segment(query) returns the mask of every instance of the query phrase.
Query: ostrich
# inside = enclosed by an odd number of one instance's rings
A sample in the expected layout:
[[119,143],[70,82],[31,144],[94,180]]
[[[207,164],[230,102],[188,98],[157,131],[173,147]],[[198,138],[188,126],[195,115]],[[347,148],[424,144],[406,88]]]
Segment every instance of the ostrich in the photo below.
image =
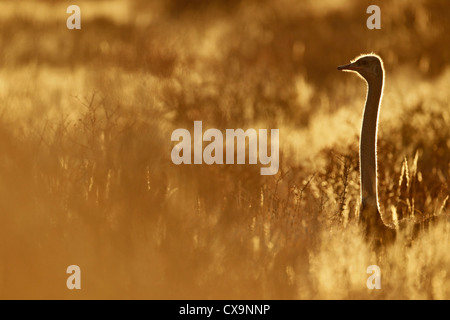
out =
[[371,54],[369,55],[362,55],[349,64],[339,66],[337,70],[351,71],[356,72],[366,81],[368,88],[363,117],[360,139],[360,148],[359,157],[360,173],[361,205],[360,218],[365,230],[366,237],[380,243],[389,242],[395,239],[395,226],[391,224],[385,224],[380,213],[377,188],[377,134],[379,107],[383,91],[384,75],[384,71],[382,59],[378,55]]

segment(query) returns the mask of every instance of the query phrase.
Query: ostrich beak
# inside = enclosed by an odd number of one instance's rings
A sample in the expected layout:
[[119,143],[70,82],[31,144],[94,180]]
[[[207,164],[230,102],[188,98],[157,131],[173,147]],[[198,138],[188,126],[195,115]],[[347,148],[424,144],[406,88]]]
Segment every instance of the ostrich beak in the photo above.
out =
[[342,65],[337,67],[338,70],[357,70],[357,65],[356,67],[355,63],[349,63],[351,64]]

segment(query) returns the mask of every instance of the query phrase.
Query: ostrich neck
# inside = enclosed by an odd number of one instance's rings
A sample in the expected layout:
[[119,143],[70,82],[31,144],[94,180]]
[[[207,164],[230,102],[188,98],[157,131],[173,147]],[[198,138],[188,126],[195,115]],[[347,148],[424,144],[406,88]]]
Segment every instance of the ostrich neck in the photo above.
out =
[[368,89],[366,103],[364,111],[360,140],[360,167],[361,189],[361,195],[362,205],[364,209],[374,209],[378,211],[377,178],[377,153],[376,149],[377,141],[377,134],[378,114],[381,96],[383,88],[383,76],[374,80],[368,81]]

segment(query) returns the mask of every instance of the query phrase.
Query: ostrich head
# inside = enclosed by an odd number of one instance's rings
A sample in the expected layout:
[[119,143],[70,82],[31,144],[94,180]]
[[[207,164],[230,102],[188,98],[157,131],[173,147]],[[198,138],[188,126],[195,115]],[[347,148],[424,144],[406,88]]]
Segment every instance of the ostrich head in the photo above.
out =
[[378,79],[383,79],[383,66],[380,58],[373,54],[369,55],[364,55],[357,58],[349,64],[343,65],[338,67],[337,70],[350,71],[355,71],[360,75],[368,82]]

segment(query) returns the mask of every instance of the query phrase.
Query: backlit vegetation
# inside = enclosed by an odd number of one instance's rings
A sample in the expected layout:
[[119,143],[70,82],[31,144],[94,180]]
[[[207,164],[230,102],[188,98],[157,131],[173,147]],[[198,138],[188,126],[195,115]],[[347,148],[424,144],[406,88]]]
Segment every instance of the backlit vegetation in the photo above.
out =
[[[1,1],[0,8],[0,298],[44,298],[257,299],[391,299],[395,298],[450,299],[450,225],[446,221],[427,227],[417,236],[404,229],[393,245],[376,254],[363,239],[356,221],[359,204],[358,139],[365,95],[364,82],[335,69],[363,52],[375,52],[385,59],[386,79],[379,129],[379,196],[385,218],[425,217],[450,214],[450,59],[448,5],[446,0],[381,3],[382,30],[368,30],[365,26],[367,1],[189,1],[175,0],[167,1],[75,1],[82,9],[82,30],[69,32],[65,26],[67,1]],[[275,176],[260,176],[258,165],[175,166],[170,159],[170,133],[177,128],[192,128],[193,120],[203,120],[203,128],[280,128],[280,172]],[[70,291],[65,287],[67,265],[78,264],[82,271],[82,290]],[[375,264],[381,266],[382,290],[367,290],[367,266]]]

